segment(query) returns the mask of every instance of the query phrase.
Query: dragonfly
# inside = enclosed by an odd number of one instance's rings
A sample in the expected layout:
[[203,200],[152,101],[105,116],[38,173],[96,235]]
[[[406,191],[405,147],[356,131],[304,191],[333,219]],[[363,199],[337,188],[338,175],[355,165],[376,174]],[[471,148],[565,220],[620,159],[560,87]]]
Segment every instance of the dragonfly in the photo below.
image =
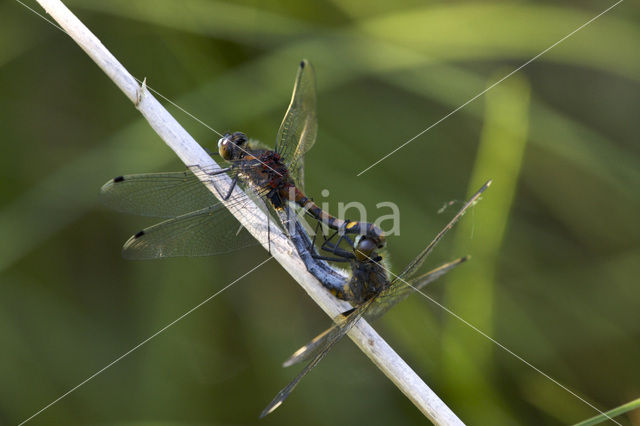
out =
[[[277,134],[274,150],[263,147],[240,132],[226,133],[218,142],[218,154],[229,166],[215,170],[192,165],[187,172],[154,173],[119,176],[106,183],[101,189],[101,198],[104,204],[118,211],[169,219],[138,232],[125,243],[122,252],[124,257],[130,259],[152,259],[165,257],[211,255],[237,250],[258,243],[247,231],[241,228],[231,211],[244,215],[247,198],[234,189],[239,185],[266,212],[282,211],[289,201],[294,202],[307,214],[333,231],[332,235],[324,236],[320,249],[336,256],[322,256],[314,251],[312,256],[320,260],[338,260],[355,258],[354,249],[361,248],[363,253],[370,253],[369,248],[382,248],[386,243],[384,232],[374,224],[337,218],[323,210],[304,194],[303,179],[303,156],[315,143],[317,128],[315,74],[309,62],[303,59],[298,69],[291,101]],[[221,198],[227,201],[226,208],[199,180],[203,176],[213,184]],[[281,223],[287,219],[277,213]],[[346,250],[340,247],[343,241],[348,246]],[[223,181],[230,184],[225,191]],[[359,236],[357,245],[354,239]]]
[[351,262],[351,277],[344,287],[343,298],[351,301],[354,307],[334,318],[334,324],[296,352],[284,362],[283,366],[287,367],[300,362],[310,360],[295,378],[277,394],[261,414],[261,418],[272,412],[281,405],[294,389],[302,378],[312,370],[341,338],[350,331],[361,318],[370,321],[377,319],[408,296],[412,291],[417,291],[466,261],[468,256],[462,257],[442,265],[424,274],[416,276],[417,272],[433,249],[469,208],[479,200],[481,195],[490,185],[492,181],[488,181],[466,202],[449,222],[419,254],[397,275],[392,275],[377,251],[369,251],[373,256],[362,260],[356,259]]

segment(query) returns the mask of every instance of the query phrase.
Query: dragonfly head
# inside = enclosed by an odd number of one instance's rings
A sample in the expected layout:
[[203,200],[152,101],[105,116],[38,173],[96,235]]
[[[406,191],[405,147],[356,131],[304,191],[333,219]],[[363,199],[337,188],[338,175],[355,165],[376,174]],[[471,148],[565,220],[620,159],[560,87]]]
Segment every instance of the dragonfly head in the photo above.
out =
[[247,139],[246,135],[241,132],[235,132],[232,134],[226,133],[218,142],[218,150],[221,157],[227,161],[233,161],[242,158],[246,151],[246,145]]
[[369,260],[370,261],[375,261],[378,257],[377,250],[385,248],[386,242],[384,235],[384,233],[379,235],[361,235],[357,237],[354,242],[354,253],[357,260],[361,262]]

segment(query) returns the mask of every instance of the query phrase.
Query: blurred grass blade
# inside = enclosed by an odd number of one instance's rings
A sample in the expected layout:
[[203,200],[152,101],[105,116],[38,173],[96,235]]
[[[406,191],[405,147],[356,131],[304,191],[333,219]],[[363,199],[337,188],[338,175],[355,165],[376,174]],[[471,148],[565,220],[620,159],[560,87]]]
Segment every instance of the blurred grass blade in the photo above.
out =
[[[49,33],[49,29],[43,26],[38,28],[35,32],[33,26],[24,26],[20,19],[25,12],[22,7],[16,8],[14,4],[8,2],[0,5],[0,15],[4,18],[0,27],[0,68],[15,58],[21,55],[39,42],[46,38]],[[36,16],[31,19],[39,19]]]
[[[369,20],[359,22],[359,29],[368,35],[420,51],[438,59],[449,61],[459,60],[519,58],[530,59],[616,2],[607,2],[598,9],[591,11],[585,11],[572,7],[545,6],[531,3],[512,4],[506,7],[504,3],[466,2],[410,9]],[[553,61],[596,68],[608,72],[617,72],[626,77],[637,80],[640,75],[640,64],[637,50],[632,43],[619,47],[615,41],[638,39],[640,34],[637,26],[625,19],[615,17],[623,14],[624,4],[621,4],[544,55],[539,61]]]
[[[262,76],[269,81],[250,93],[254,100],[263,93],[264,88],[282,82],[283,64],[298,60],[301,52],[314,52],[313,63],[326,70],[319,82],[322,91],[371,74],[408,90],[456,107],[480,91],[485,77],[441,62],[469,58],[461,39],[451,45],[450,29],[440,33],[438,29],[442,22],[455,22],[458,27],[466,20],[474,20],[472,51],[478,59],[501,59],[512,56],[526,61],[557,39],[541,40],[538,22],[545,22],[546,32],[561,36],[593,17],[593,13],[566,7],[556,7],[483,3],[411,8],[381,17],[356,20],[358,30],[367,32],[377,39],[367,39],[346,27],[315,34],[313,38],[287,38],[293,42],[273,49],[267,56],[237,70],[253,79]],[[219,10],[200,0],[189,0],[188,6],[175,13],[173,2],[162,0],[154,2],[153,12],[149,12],[137,2],[105,2],[92,0],[78,2],[76,6],[156,24],[259,46],[268,41],[275,43],[269,28],[276,27],[299,28],[300,23],[287,16],[248,6]],[[532,117],[541,122],[532,126],[532,141],[606,180],[613,190],[626,192],[629,197],[640,198],[640,193],[624,183],[639,176],[640,164],[637,158],[624,155],[616,143],[600,135],[594,130],[534,98],[532,102]],[[632,23],[609,13],[575,35],[576,41],[567,40],[550,59],[599,68],[607,72],[622,73],[629,78],[638,80],[640,75],[640,56],[632,47],[640,32]],[[247,16],[256,18],[256,25],[250,25],[253,36],[248,37],[246,25],[231,25]],[[406,25],[396,25],[403,19],[423,22],[417,27],[411,26],[415,41],[403,29]],[[482,110],[472,103],[459,112],[479,114]],[[243,111],[234,111],[228,115],[215,118],[223,122],[227,116],[232,119]],[[503,36],[514,26],[516,40]],[[610,49],[611,45],[628,47],[633,51]],[[563,134],[563,144],[554,143],[558,134]],[[228,91],[222,90],[215,98],[226,98]],[[476,23],[477,15],[491,19]],[[408,70],[414,74],[408,75],[399,72]],[[395,31],[384,32],[390,25]],[[236,74],[234,82],[243,76]],[[443,55],[434,54],[442,49]],[[251,108],[245,103],[242,108]]]
[[[473,260],[467,269],[452,277],[446,287],[446,300],[445,305],[489,335],[493,335],[494,283],[499,262],[501,249],[517,187],[528,134],[530,89],[528,82],[521,76],[516,75],[487,93],[484,125],[469,188],[475,188],[487,179],[493,179],[495,191],[485,197],[481,209],[474,209],[457,229],[454,253],[472,253]],[[447,318],[442,347],[443,382],[450,386],[451,391],[462,397],[477,402],[465,408],[465,417],[477,419],[492,419],[493,424],[510,423],[510,419],[505,419],[505,410],[497,403],[500,399],[490,382],[493,369],[493,342],[471,335],[467,329],[461,329],[458,320]],[[504,74],[498,73],[496,79]]]
[[273,13],[265,9],[223,1],[207,0],[183,0],[178,2],[163,0],[137,0],[133,2],[126,0],[72,0],[65,2],[75,7],[128,18],[180,30],[222,39],[229,39],[254,45],[269,46],[304,34],[313,30],[313,24],[306,22],[302,22],[282,14]]
[[149,142],[150,130],[146,124],[141,121],[126,127],[104,143],[77,156],[59,169],[49,174],[15,200],[0,209],[0,235],[12,244],[0,245],[0,271],[3,271],[62,228],[81,217],[96,204],[99,186],[105,181],[122,171],[143,170],[154,170],[169,162],[170,158],[165,150],[144,150],[144,142]]
[[640,398],[638,398],[604,413],[593,417],[575,424],[574,426],[590,426],[599,424],[608,421],[612,418],[628,412],[638,408],[640,408]]
[[[360,41],[360,56],[375,52],[375,41],[364,38],[359,33],[423,53],[437,62],[464,60],[489,60],[511,58],[528,60],[605,9],[586,11],[572,7],[548,6],[522,4],[486,3],[482,2],[408,7],[398,12],[367,19],[357,18],[342,30],[330,31],[327,35],[348,35]],[[311,31],[309,23],[303,23],[287,16],[256,7],[233,5],[226,2],[155,0],[129,1],[73,0],[68,2],[75,7],[107,13],[200,34],[261,46],[298,38]],[[640,38],[640,31],[631,21],[615,16],[617,7],[574,36],[576,39],[550,51],[541,59],[596,68],[608,72],[615,72],[635,80],[640,79],[640,63],[634,41]]]
[[[446,61],[474,58],[484,60],[511,58],[529,59],[572,30],[592,18],[596,11],[585,11],[569,7],[546,6],[523,4],[506,6],[501,3],[476,3],[408,8],[377,17],[365,18],[354,15],[357,32],[346,27],[315,34],[312,38],[286,38],[294,42],[273,49],[263,61],[256,61],[254,76],[278,75],[262,88],[279,83],[282,67],[266,66],[298,60],[301,52],[314,52],[313,62],[321,68],[332,69],[320,78],[321,89],[332,88],[351,80],[370,74],[453,107],[458,106],[480,91],[485,79],[481,75],[442,63]],[[151,12],[138,2],[77,1],[77,7],[106,13],[257,46],[276,42],[272,28],[288,28],[286,35],[300,34],[301,23],[288,16],[249,6],[226,6],[219,10],[202,0],[190,0],[174,14],[174,2],[163,0],[155,1]],[[640,193],[625,183],[638,178],[640,167],[638,159],[623,154],[618,144],[602,136],[592,129],[534,98],[532,102],[532,119],[540,122],[532,124],[532,141],[606,180],[612,190],[626,192],[629,197],[640,199]],[[614,9],[539,59],[557,61],[598,68],[608,72],[620,73],[636,81],[640,78],[640,57],[633,46],[640,34],[636,26],[615,14]],[[462,113],[482,113],[473,103],[463,108]],[[397,75],[398,71],[415,71],[415,76]],[[540,21],[545,23],[545,35],[540,35]],[[563,137],[563,144],[554,143],[560,133]],[[362,31],[376,38],[366,39],[361,36]],[[263,92],[261,88],[252,92],[252,98]],[[251,25],[246,25],[246,17],[252,17]],[[611,50],[610,45],[622,46]],[[231,25],[240,21],[245,25]],[[470,27],[474,35],[467,35]]]

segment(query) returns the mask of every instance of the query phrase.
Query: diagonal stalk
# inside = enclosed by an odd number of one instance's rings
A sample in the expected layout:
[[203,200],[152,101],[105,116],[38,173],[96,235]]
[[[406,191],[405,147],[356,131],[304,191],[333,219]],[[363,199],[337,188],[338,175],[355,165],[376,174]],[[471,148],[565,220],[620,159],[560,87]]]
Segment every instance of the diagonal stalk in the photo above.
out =
[[[74,14],[60,0],[36,0],[63,29],[96,63],[129,99],[142,114],[156,132],[187,166],[197,165],[214,171],[217,165],[198,143],[187,133],[146,88],[146,84],[139,85],[136,80]],[[370,326],[361,319],[348,335],[393,383],[435,424],[448,425],[459,425],[464,424]],[[240,223],[267,248],[267,232],[270,232],[270,249],[273,256],[283,267],[305,290],[320,307],[332,318],[347,309],[348,305],[332,297],[307,270],[290,240],[278,229],[272,227],[267,231],[265,213],[249,200],[246,208],[242,213],[233,211]],[[218,197],[216,189],[203,177],[203,183]]]

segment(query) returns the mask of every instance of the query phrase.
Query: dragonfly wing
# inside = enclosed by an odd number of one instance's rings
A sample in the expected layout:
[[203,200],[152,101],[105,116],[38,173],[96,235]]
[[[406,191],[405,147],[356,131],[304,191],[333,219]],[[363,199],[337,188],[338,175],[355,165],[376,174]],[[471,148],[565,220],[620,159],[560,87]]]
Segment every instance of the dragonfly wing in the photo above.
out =
[[276,151],[282,158],[287,165],[296,185],[302,190],[304,182],[303,169],[303,156],[312,147],[315,142],[317,131],[316,94],[315,74],[309,61],[303,60],[300,64],[297,75],[290,104],[278,131],[276,139]]
[[297,385],[302,378],[322,360],[329,351],[357,322],[374,299],[370,299],[346,317],[341,315],[335,319],[336,323],[331,329],[327,330],[322,346],[316,346],[313,358],[303,369],[286,387],[281,390],[271,402],[262,412],[260,416],[262,418],[273,411],[280,406]]
[[[236,215],[241,215],[248,218],[257,228],[267,234],[263,243],[267,243],[266,239],[269,235],[269,231],[275,227],[282,228],[279,217],[276,213],[272,204],[268,200],[268,196],[273,190],[269,181],[264,179],[252,180],[251,177],[255,172],[254,168],[258,170],[258,176],[261,168],[261,162],[250,163],[225,169],[225,173],[220,173],[220,169],[213,169],[196,166],[191,166],[190,170],[197,176],[210,182],[218,194],[224,197],[229,194],[229,184],[236,180],[234,188],[227,202],[227,208]],[[249,208],[251,200],[265,215],[267,220],[258,222],[254,210]]]
[[[368,321],[373,321],[384,315],[387,311],[407,297],[414,291],[419,290],[425,286],[448,272],[468,259],[468,257],[464,257],[444,264],[437,268],[418,277],[414,278],[410,281],[411,286],[398,281],[381,293],[371,305],[371,306],[361,314]],[[324,331],[307,344],[296,351],[283,364],[284,368],[309,359],[318,352],[318,348],[324,347],[326,343],[335,327],[335,326]]]
[[265,213],[269,221],[269,226],[274,226],[279,227],[282,231],[282,224],[276,211],[271,202],[266,201],[266,194],[271,191],[269,187],[263,188],[258,187],[254,188],[250,187],[245,191],[248,197],[259,207],[261,211]]
[[318,348],[325,347],[328,339],[332,337],[332,333],[337,327],[334,325],[318,335],[310,342],[296,351],[283,363],[283,367],[287,367],[309,359],[318,352]]
[[449,222],[436,236],[420,254],[413,260],[407,266],[398,276],[399,279],[408,279],[412,277],[424,262],[426,258],[437,244],[464,214],[465,212],[477,202],[481,195],[490,185],[492,181],[489,180],[469,199]]
[[413,292],[421,289],[461,264],[466,261],[469,257],[462,257],[442,265],[424,274],[414,278],[406,282],[403,280],[395,280],[393,284],[381,293],[368,311],[363,315],[367,321],[373,321],[379,318],[394,306],[408,297]]
[[123,212],[146,216],[159,217],[174,217],[210,206],[219,202],[214,195],[189,171],[183,172],[153,173],[120,176],[111,180],[102,186],[100,193],[100,199],[108,207]]
[[219,254],[232,251],[253,245],[258,243],[239,223],[231,213],[221,203],[212,206],[167,220],[145,229],[137,233],[126,242],[122,251],[123,257],[130,259],[149,259],[182,256],[199,256]]

